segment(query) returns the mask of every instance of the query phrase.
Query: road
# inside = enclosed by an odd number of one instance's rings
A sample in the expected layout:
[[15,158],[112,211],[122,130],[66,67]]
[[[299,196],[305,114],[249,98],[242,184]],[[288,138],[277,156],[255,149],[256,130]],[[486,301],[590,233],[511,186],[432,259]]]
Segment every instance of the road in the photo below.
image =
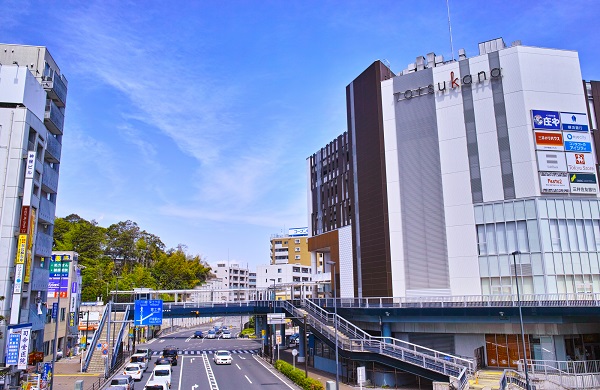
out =
[[[205,333],[217,322],[230,328],[233,337],[239,333],[240,318],[226,318],[192,329],[188,329],[161,337],[139,347],[147,347],[153,350],[152,360],[141,381],[135,383],[136,390],[141,390],[149,378],[156,361],[165,347],[175,347],[179,350],[178,366],[173,366],[171,390],[194,390],[198,389],[225,390],[257,389],[266,386],[273,390],[292,390],[299,389],[256,355],[260,351],[261,343],[256,340],[235,338],[229,339],[196,339],[192,338],[194,331],[199,329]],[[215,350],[227,350],[231,352],[233,359],[232,365],[216,365],[213,360]]]

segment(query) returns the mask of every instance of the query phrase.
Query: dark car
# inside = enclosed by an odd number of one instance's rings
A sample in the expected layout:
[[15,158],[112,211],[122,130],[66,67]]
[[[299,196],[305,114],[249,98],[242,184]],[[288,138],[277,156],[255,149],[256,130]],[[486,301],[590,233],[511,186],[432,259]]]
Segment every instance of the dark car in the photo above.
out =
[[162,357],[170,359],[171,363],[171,365],[176,366],[177,364],[178,352],[177,348],[173,347],[166,347],[163,351]]
[[160,357],[155,361],[155,365],[171,365],[171,359],[169,358],[164,357]]
[[202,331],[200,330],[198,330],[194,332],[193,338],[204,338],[204,335]]

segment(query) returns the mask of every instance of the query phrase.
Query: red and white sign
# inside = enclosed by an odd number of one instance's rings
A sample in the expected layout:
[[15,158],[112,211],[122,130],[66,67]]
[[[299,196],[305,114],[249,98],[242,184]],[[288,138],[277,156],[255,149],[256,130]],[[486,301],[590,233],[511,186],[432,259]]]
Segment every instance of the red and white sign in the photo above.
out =
[[563,137],[562,133],[558,132],[552,132],[534,131],[536,148],[538,150],[564,151]]
[[544,151],[536,151],[539,171],[567,172],[567,165],[565,159],[565,153],[557,151],[558,152]]
[[540,191],[543,193],[569,193],[570,190],[568,173],[562,172],[539,172],[540,180]]
[[569,172],[587,172],[591,173],[595,172],[595,162],[592,154],[586,153],[566,153],[567,167]]

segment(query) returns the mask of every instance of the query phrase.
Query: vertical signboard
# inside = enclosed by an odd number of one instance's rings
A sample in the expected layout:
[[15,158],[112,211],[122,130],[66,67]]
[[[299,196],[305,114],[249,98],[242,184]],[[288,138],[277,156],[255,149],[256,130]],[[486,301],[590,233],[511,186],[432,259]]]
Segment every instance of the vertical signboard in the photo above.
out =
[[25,178],[28,179],[34,179],[35,167],[36,152],[34,151],[29,151],[28,154],[26,167]]
[[16,365],[18,362],[19,349],[20,337],[20,333],[14,333],[11,331],[9,331],[8,340],[7,340],[5,356],[6,356],[6,365]]
[[29,349],[30,337],[31,331],[31,327],[27,327],[25,328],[21,328],[21,333],[19,343],[19,353],[17,367],[19,369],[25,369],[27,368]]
[[28,231],[28,239],[26,255],[26,260],[24,282],[26,283],[30,283],[31,273],[31,269],[33,257],[33,252],[32,254],[35,226],[36,210],[33,208],[31,208],[30,213],[30,221]]
[[49,265],[50,271],[48,285],[48,297],[52,297],[57,298],[59,295],[63,298],[67,297],[69,289],[69,276],[70,262],[62,261],[70,259],[70,256],[66,255],[53,255]]

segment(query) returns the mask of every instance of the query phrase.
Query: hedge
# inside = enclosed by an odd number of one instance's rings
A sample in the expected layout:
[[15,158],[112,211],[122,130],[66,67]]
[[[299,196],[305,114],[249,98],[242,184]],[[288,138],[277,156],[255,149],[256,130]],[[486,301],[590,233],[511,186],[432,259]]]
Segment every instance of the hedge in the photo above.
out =
[[282,360],[278,360],[274,363],[274,367],[283,374],[305,390],[324,390],[323,384],[319,381],[310,377],[306,377],[304,371],[294,367],[290,364]]

